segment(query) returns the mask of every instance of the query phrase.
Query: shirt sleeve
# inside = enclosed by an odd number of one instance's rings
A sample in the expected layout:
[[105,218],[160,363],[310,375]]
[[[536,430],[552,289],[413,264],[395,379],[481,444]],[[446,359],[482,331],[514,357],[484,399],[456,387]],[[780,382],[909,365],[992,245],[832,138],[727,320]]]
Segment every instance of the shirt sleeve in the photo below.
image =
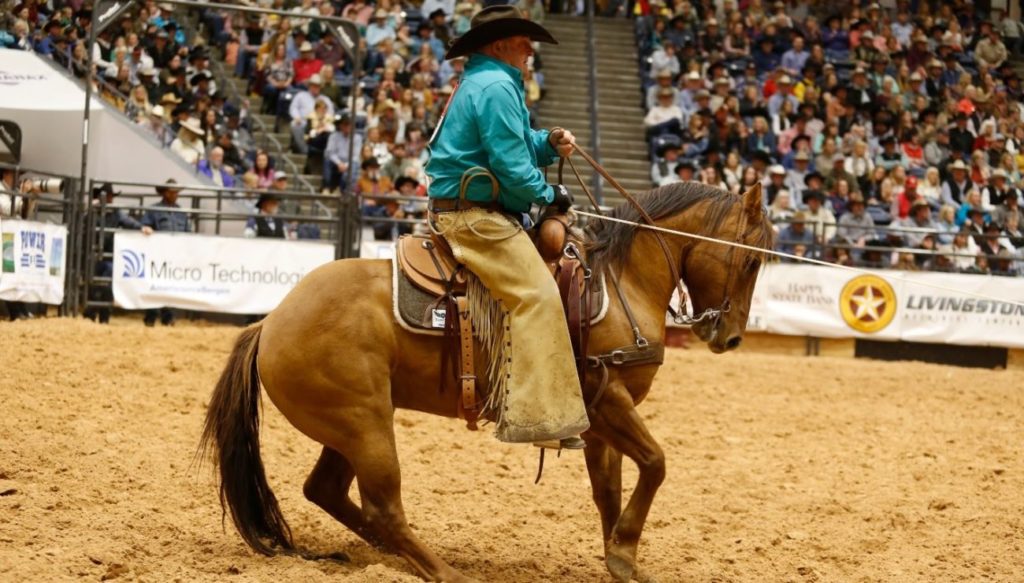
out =
[[509,83],[498,83],[486,88],[480,93],[475,105],[481,141],[488,156],[490,169],[494,174],[507,197],[524,204],[548,204],[553,200],[553,194],[542,173],[534,164],[525,139],[537,140],[536,134],[545,132],[532,132],[533,135],[524,135],[524,125],[520,110],[523,106]]
[[535,151],[537,152],[539,166],[547,166],[556,162],[559,157],[556,149],[551,146],[549,139],[550,131],[546,129],[541,130],[531,130],[531,137],[533,141]]

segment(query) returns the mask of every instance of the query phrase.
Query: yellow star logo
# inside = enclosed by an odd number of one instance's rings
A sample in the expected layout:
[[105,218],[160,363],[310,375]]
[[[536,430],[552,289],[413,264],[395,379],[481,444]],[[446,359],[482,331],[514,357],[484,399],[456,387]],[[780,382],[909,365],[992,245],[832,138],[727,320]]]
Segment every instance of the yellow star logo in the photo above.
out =
[[846,284],[840,294],[840,308],[844,321],[855,330],[866,333],[872,333],[884,329],[894,318],[896,310],[896,299],[894,290],[888,282],[879,277],[866,275],[855,278]]

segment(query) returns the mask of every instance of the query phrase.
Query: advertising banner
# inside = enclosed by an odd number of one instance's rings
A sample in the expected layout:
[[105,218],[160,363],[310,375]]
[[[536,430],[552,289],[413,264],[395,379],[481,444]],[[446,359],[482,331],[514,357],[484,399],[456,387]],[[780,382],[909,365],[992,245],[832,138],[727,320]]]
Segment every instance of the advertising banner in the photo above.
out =
[[63,302],[66,271],[66,252],[67,230],[65,226],[10,219],[0,221],[0,247],[2,254],[0,265],[0,300],[31,302],[59,305]]
[[273,310],[300,279],[317,267],[334,260],[334,247],[326,243],[269,239],[249,239],[206,236],[180,233],[155,233],[148,236],[138,232],[117,232],[114,239],[113,276],[114,303],[126,309],[144,309],[167,307],[225,313],[250,314],[264,314]]
[[[1024,306],[1010,302],[1024,300],[1024,278],[926,272],[876,271],[869,275],[816,266],[771,264],[760,275],[752,302],[748,325],[751,331],[830,338],[864,338],[1018,348],[1024,348]],[[1012,301],[980,299],[960,292],[976,293]],[[947,291],[931,285],[960,291]]]

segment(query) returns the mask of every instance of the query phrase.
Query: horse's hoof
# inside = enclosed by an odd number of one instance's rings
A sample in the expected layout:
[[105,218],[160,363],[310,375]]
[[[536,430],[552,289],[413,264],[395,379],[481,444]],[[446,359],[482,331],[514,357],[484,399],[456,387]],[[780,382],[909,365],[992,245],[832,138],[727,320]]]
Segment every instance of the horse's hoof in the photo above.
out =
[[658,583],[658,580],[652,575],[643,570],[644,569],[636,568],[633,575],[633,580],[639,583]]
[[633,577],[635,569],[632,562],[627,558],[613,554],[609,554],[606,558],[606,564],[611,574],[617,583],[629,583]]

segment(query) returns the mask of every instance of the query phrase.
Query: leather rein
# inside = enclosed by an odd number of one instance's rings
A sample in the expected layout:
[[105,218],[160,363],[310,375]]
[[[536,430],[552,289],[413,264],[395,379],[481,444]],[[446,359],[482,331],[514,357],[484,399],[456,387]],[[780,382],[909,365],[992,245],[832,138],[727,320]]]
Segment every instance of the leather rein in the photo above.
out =
[[[717,322],[724,313],[728,313],[731,308],[729,292],[733,276],[734,249],[730,248],[728,257],[729,267],[726,278],[722,304],[717,308],[708,308],[696,316],[690,316],[687,309],[687,294],[680,271],[663,235],[657,231],[651,231],[655,238],[668,264],[679,298],[679,311],[669,305],[667,311],[675,324],[690,326],[708,320]],[[576,144],[573,149],[636,210],[643,221],[655,227],[655,221],[635,198],[616,180],[588,153]],[[623,306],[633,331],[637,347],[641,348],[649,344],[640,332],[637,321],[621,288],[618,278],[609,266],[608,275],[616,289],[619,299]],[[570,157],[559,158],[558,177],[562,184],[564,162],[568,161],[569,165],[581,187],[598,215],[605,216],[603,211]],[[746,214],[741,212],[741,219],[737,229],[736,238],[739,242],[746,227]]]

